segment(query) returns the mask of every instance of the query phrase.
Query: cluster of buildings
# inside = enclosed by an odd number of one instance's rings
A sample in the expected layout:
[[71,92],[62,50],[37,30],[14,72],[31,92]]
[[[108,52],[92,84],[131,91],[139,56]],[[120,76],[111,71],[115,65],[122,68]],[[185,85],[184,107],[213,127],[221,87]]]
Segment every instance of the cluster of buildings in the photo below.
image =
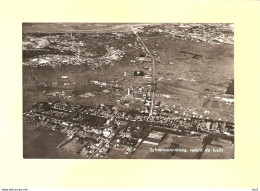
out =
[[[89,50],[89,45],[88,47],[84,41],[78,40],[71,34],[71,36],[65,33],[58,34],[38,33],[28,33],[24,34],[23,43],[23,64],[28,65],[33,67],[42,66],[48,66],[55,67],[65,65],[76,65],[87,64],[90,68],[95,69],[103,65],[110,65],[112,60],[116,60],[122,58],[125,53],[121,50],[116,49],[115,47],[111,47],[103,45],[104,50],[100,53],[96,53],[95,51]],[[90,38],[95,38],[96,35],[90,34]]]
[[160,29],[154,28],[149,29],[148,31],[152,33],[156,33],[161,34],[159,33],[172,35],[172,37],[176,39],[189,40],[199,42],[206,42],[212,44],[218,44],[223,43],[232,44],[234,43],[233,32],[233,28],[231,24],[173,24],[175,25],[164,26],[166,27]]
[[88,107],[58,101],[56,102],[40,102],[33,106],[29,112],[25,112],[24,115],[25,121],[28,121],[43,125],[50,128],[55,131],[60,131],[63,133],[67,134],[68,138],[57,147],[60,148],[69,143],[73,140],[82,145],[79,150],[75,151],[77,153],[89,158],[107,158],[112,148],[121,150],[126,154],[133,154],[140,145],[142,143],[147,144],[158,145],[163,139],[168,131],[169,130],[186,133],[192,131],[212,133],[218,134],[224,136],[232,136],[235,124],[221,121],[214,121],[209,119],[191,118],[187,119],[179,116],[174,117],[174,113],[163,111],[159,114],[150,118],[146,115],[138,112],[132,112],[120,111],[118,107],[111,105],[107,105],[101,104],[98,108]]

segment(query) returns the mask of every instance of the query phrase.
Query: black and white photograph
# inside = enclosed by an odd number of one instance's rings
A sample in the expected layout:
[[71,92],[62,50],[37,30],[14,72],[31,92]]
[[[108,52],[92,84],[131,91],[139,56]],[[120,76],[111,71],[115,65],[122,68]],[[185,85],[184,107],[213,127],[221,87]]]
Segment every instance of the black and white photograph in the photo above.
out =
[[234,125],[234,23],[76,23],[37,23],[23,22],[22,27],[22,59],[23,117],[23,158],[34,159],[234,159]]

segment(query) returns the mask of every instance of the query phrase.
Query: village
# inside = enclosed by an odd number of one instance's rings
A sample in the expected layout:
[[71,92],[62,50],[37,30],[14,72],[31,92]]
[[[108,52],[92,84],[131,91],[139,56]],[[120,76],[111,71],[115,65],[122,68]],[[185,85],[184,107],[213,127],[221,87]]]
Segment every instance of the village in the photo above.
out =
[[168,133],[176,134],[185,136],[198,137],[206,133],[214,133],[217,139],[222,139],[234,143],[234,123],[221,121],[216,121],[198,118],[183,118],[170,111],[166,112],[164,111],[158,115],[154,116],[150,119],[148,119],[148,115],[136,112],[129,112],[119,111],[117,107],[113,106],[100,105],[98,108],[86,107],[78,105],[73,105],[69,103],[59,102],[39,102],[28,112],[24,113],[25,121],[46,127],[51,129],[54,131],[60,131],[66,134],[68,138],[58,145],[57,148],[66,147],[67,144],[79,149],[73,151],[87,158],[107,158],[110,150],[114,148],[123,150],[126,155],[134,153],[140,144],[158,145]]
[[[234,105],[233,82],[228,70],[221,75],[225,77],[216,79],[218,68],[206,68],[202,63],[212,62],[212,58],[197,51],[188,51],[184,48],[174,52],[176,58],[169,60],[167,55],[163,56],[168,50],[164,53],[160,49],[170,38],[173,43],[181,43],[185,40],[191,43],[206,43],[213,48],[232,43],[230,36],[222,36],[221,29],[218,35],[214,26],[206,28],[191,25],[187,26],[180,25],[173,27],[166,25],[160,29],[149,26],[135,28],[133,32],[128,30],[116,32],[96,33],[77,33],[68,31],[64,33],[26,33],[23,38],[23,65],[25,72],[23,86],[25,90],[24,98],[29,101],[24,112],[24,122],[64,134],[67,138],[55,146],[59,150],[69,152],[85,158],[157,158],[158,156],[147,153],[150,148],[165,148],[175,150],[169,155],[163,155],[158,158],[194,158],[198,156],[188,154],[179,156],[175,151],[185,149],[200,149],[203,139],[208,136],[213,136],[216,143],[227,150],[221,157],[227,158],[231,156],[228,152],[233,149],[234,139],[234,119],[232,114]],[[206,75],[186,69],[192,64],[196,64],[201,68],[206,71]],[[158,39],[163,38],[161,45],[156,39],[153,43],[153,35],[158,35]],[[32,101],[36,95],[40,101]],[[188,146],[184,142],[192,142]],[[142,39],[136,33],[142,34]],[[188,60],[185,65],[182,60]],[[208,30],[213,30],[212,35]],[[149,46],[150,52],[145,46]]]

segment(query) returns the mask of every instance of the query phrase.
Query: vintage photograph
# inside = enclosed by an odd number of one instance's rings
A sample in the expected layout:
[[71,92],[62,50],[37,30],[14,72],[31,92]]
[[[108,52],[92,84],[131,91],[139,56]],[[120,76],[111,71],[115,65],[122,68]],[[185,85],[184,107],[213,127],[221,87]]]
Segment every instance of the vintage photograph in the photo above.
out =
[[22,23],[23,115],[23,157],[37,159],[234,159],[234,23]]

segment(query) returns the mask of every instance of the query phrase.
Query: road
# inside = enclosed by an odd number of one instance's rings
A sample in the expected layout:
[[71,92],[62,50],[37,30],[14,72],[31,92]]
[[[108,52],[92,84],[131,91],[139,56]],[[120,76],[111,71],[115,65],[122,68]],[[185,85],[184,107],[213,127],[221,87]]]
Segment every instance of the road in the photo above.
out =
[[154,76],[155,72],[155,61],[153,56],[142,40],[138,34],[134,31],[133,32],[137,37],[140,41],[144,47],[146,51],[147,51],[150,56],[152,60],[152,82],[153,86],[152,99],[151,107],[148,118],[150,118],[151,117],[153,113],[154,103],[155,99],[154,101],[155,95],[155,74]]

